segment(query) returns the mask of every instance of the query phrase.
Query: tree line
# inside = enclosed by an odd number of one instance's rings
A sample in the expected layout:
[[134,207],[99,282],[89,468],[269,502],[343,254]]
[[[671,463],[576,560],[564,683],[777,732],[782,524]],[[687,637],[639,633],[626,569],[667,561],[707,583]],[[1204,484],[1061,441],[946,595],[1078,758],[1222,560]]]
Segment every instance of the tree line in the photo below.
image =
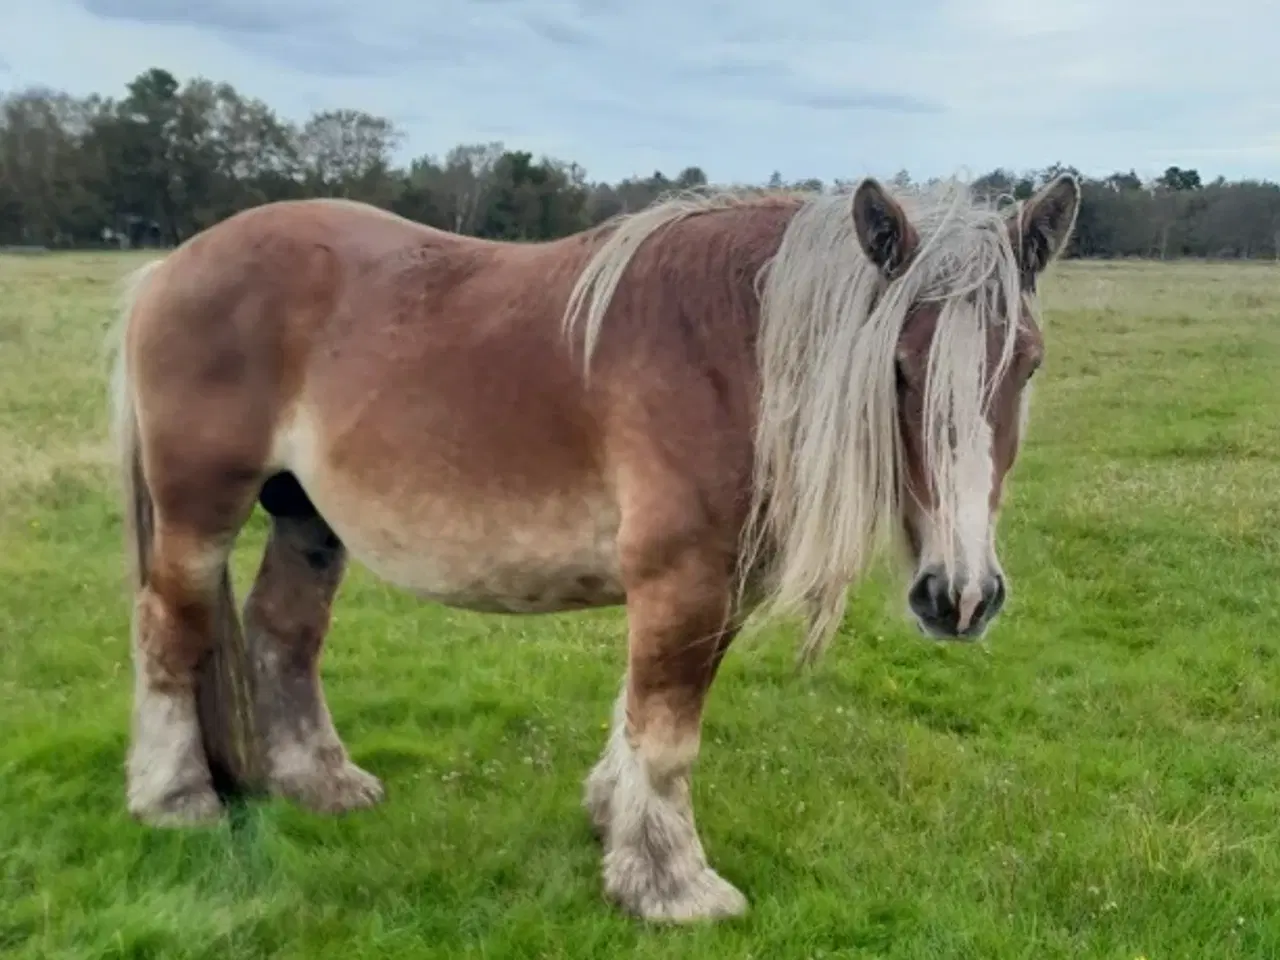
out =
[[[580,165],[508,148],[499,142],[459,145],[441,157],[426,155],[399,166],[392,159],[403,138],[393,121],[355,109],[320,110],[300,125],[283,118],[264,102],[242,94],[230,85],[197,78],[181,85],[167,70],[152,68],[129,83],[122,97],[78,97],[40,87],[0,95],[0,245],[67,247],[173,245],[241,209],[273,200],[307,197],[344,197],[372,203],[420,222],[471,235],[508,240],[540,240],[566,235],[623,212],[640,209],[669,191],[707,185],[704,170],[692,165],[670,177],[660,172],[615,183],[591,182]],[[1203,181],[1197,170],[1172,167],[1150,182],[1131,171],[1082,180],[1084,199],[1069,255],[1087,257],[1192,257],[1280,259],[1280,185],[1265,181]],[[1057,165],[1040,171],[995,170],[975,180],[975,189],[997,198],[1024,198],[1067,167]],[[786,181],[776,172],[767,185],[831,190],[848,189],[849,182]],[[894,179],[897,186],[910,187],[911,176],[903,170]]]

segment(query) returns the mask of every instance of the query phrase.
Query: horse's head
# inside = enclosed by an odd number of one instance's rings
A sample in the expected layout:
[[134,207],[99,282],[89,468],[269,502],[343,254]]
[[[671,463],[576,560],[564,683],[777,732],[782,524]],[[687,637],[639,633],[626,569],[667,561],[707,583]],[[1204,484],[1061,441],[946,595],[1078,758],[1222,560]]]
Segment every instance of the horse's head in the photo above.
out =
[[886,297],[901,283],[898,295],[908,299],[896,351],[897,408],[904,534],[913,570],[907,597],[909,609],[922,631],[934,638],[973,639],[980,637],[1006,601],[1006,580],[996,552],[995,531],[1005,477],[1014,463],[1021,440],[1028,382],[1042,361],[1043,343],[1035,309],[1035,279],[1064,248],[1073,229],[1081,193],[1076,179],[1064,174],[1012,209],[1002,223],[1009,245],[997,244],[1003,268],[966,276],[964,239],[959,242],[949,264],[924,281],[911,282],[913,261],[932,259],[904,208],[873,180],[863,181],[853,197],[854,224],[864,252],[887,278]]

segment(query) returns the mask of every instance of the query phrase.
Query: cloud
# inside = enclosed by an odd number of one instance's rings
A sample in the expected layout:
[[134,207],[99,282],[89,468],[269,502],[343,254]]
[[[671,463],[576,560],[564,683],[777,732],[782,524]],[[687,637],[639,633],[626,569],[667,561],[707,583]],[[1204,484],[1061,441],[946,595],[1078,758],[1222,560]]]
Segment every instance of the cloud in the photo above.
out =
[[504,139],[510,146],[578,161],[594,177],[611,179],[698,164],[717,180],[763,180],[776,168],[789,178],[888,175],[904,167],[921,176],[1004,166],[1023,170],[1061,161],[1095,173],[1204,162],[1207,175],[1280,177],[1273,136],[1280,119],[1280,67],[1271,49],[1280,29],[1280,7],[1269,0],[1128,0],[1123,5],[1104,0],[913,0],[859,7],[837,0],[645,0],[360,0],[208,0],[182,5],[166,0],[43,0],[11,6],[0,41],[1,82],[119,95],[128,81],[150,66],[227,81],[298,121],[316,109],[350,106],[384,114],[403,126],[405,154],[443,153],[457,143]]
[[535,35],[556,46],[568,47],[585,46],[590,44],[594,38],[591,31],[568,20],[558,17],[535,13],[529,13],[524,16],[524,21]]
[[704,62],[693,61],[677,64],[676,69],[688,79],[737,80],[756,80],[768,82],[781,80],[786,81],[794,76],[794,72],[783,63],[775,60],[760,59],[749,56],[736,57],[732,56],[722,56],[710,61]]
[[921,114],[942,113],[944,108],[940,104],[928,102],[909,96],[888,93],[826,92],[815,92],[796,96],[792,101],[798,105],[818,110],[837,111],[884,111],[900,113]]
[[[153,25],[189,25],[233,33],[255,33],[260,34],[283,33],[298,23],[298,15],[303,12],[296,4],[291,6],[288,2],[259,3],[254,0],[202,0],[197,4],[177,6],[169,0],[81,0],[80,4],[86,12],[105,19]],[[317,24],[310,21],[306,27],[313,30]]]

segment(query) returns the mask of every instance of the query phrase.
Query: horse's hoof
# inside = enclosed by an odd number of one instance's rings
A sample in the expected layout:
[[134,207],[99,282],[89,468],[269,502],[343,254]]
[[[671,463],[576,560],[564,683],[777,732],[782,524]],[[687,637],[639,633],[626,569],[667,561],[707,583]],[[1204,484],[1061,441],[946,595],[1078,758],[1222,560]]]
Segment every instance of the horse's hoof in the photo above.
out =
[[219,825],[225,818],[224,808],[211,787],[203,784],[197,787],[182,789],[152,800],[129,799],[129,811],[133,817],[148,826],[173,829],[209,827]]
[[679,924],[726,919],[746,914],[749,902],[742,893],[708,866],[702,866],[684,877],[676,879],[682,871],[672,871],[656,865],[635,852],[619,856],[615,853],[609,857],[605,870],[606,895],[627,911],[648,921]]
[[348,761],[336,771],[319,768],[306,774],[272,779],[273,791],[315,812],[325,814],[336,814],[373,807],[385,799],[385,788],[378,778]]

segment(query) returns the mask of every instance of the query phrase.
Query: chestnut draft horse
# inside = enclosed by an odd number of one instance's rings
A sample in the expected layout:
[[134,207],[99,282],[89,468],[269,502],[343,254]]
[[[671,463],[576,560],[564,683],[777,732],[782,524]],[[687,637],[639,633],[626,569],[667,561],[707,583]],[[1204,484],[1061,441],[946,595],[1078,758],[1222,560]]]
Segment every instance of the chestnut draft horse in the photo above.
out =
[[[227,760],[201,704],[205,665],[241,643],[247,711],[262,753],[262,788],[320,811],[344,811],[378,802],[382,784],[350,761],[325,704],[316,666],[348,552],[384,579],[439,603],[482,612],[537,613],[626,604],[629,658],[604,755],[587,778],[584,803],[603,843],[603,885],[609,899],[642,918],[681,921],[741,914],[746,898],[710,867],[694,824],[689,787],[705,697],[728,645],[747,620],[779,613],[809,617],[805,654],[816,654],[839,624],[847,591],[883,546],[899,543],[915,566],[905,599],[921,630],[937,638],[978,638],[1001,608],[1006,588],[993,540],[1003,481],[1019,446],[1028,381],[1043,356],[1034,285],[1073,231],[1081,190],[1067,175],[1005,211],[977,201],[961,184],[897,197],[869,178],[850,195],[736,191],[680,197],[561,240],[521,245],[448,234],[354,202],[317,200],[260,205],[224,220],[131,277],[112,388],[134,577],[133,642],[136,681],[127,793],[131,814],[151,824],[199,824],[223,815],[214,775]],[[272,519],[268,546],[241,618],[235,614],[227,569],[233,542],[257,502]]]

